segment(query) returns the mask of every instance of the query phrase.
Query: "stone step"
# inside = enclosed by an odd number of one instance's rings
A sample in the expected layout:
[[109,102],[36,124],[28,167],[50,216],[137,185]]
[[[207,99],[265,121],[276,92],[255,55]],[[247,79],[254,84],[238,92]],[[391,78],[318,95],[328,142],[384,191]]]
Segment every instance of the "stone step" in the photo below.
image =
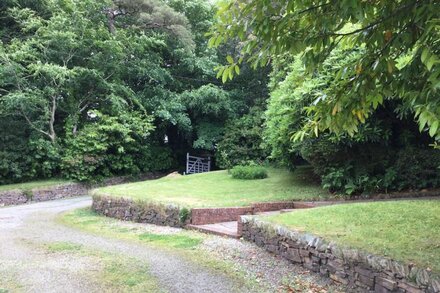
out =
[[[213,224],[196,225],[190,224],[186,226],[189,229],[195,230],[206,233],[229,237],[238,239],[240,236],[238,233],[238,221],[229,221],[227,222],[221,222]],[[264,212],[257,213],[256,215],[265,216],[273,215],[295,211],[295,209],[284,209],[280,210]]]
[[232,221],[230,222],[223,222],[214,224],[198,225],[187,225],[187,228],[200,231],[201,232],[203,232],[216,235],[229,237],[238,239],[240,237],[237,232],[238,230],[238,225],[237,221]]

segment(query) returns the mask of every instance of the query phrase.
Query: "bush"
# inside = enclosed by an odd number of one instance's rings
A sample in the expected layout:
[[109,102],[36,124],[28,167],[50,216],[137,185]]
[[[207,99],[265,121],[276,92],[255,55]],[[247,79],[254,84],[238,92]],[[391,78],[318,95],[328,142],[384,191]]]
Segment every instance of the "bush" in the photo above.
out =
[[313,167],[315,173],[321,177],[323,187],[333,192],[342,192],[348,195],[375,192],[386,192],[398,190],[418,190],[428,188],[440,188],[440,151],[432,148],[420,146],[406,147],[402,149],[398,147],[383,147],[377,144],[366,143],[349,145],[341,143],[336,143],[324,137],[319,139],[311,140],[304,143],[301,149],[301,154]]
[[409,147],[399,151],[397,159],[394,165],[394,170],[397,170],[395,180],[393,181],[394,185],[393,187],[399,190],[408,189],[413,189],[436,188],[440,187],[440,151],[435,149],[427,148],[423,149],[417,148]]
[[268,177],[267,171],[264,167],[258,166],[248,166],[238,165],[240,166],[236,166],[231,170],[232,178],[237,179],[244,179],[248,180],[259,179],[263,179]]
[[[61,162],[62,173],[66,178],[79,181],[99,181],[107,177],[118,175],[134,175],[157,168],[166,167],[169,161],[166,153],[162,152],[157,154],[153,153],[151,147],[148,143],[148,135],[153,128],[149,117],[137,116],[132,112],[131,114],[121,113],[118,117],[114,117],[98,113],[96,121],[85,126],[78,132],[76,136],[70,136],[65,141],[65,152]],[[160,160],[165,161],[165,166],[162,165]]]

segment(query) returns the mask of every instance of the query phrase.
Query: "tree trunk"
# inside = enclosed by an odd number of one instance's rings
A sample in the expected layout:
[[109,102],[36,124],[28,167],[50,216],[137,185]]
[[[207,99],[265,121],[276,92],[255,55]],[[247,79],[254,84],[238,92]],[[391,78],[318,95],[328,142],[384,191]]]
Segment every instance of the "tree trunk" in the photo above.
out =
[[113,35],[116,33],[115,20],[116,15],[117,15],[113,9],[107,9],[106,12],[107,18],[107,22],[108,28],[111,34]]
[[56,138],[56,133],[54,128],[55,120],[55,115],[57,107],[56,98],[56,96],[52,96],[52,101],[51,114],[49,124],[49,136],[53,144],[55,142]]

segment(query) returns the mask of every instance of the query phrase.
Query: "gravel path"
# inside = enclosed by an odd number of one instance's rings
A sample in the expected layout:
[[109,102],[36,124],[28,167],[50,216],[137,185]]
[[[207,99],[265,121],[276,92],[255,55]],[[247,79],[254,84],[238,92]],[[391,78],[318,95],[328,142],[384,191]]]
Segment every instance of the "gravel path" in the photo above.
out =
[[85,233],[57,224],[54,220],[60,213],[74,209],[91,205],[91,199],[87,197],[76,198],[14,207],[0,208],[0,289],[2,282],[19,282],[24,292],[101,292],[100,285],[87,277],[87,271],[98,269],[99,265],[91,259],[65,254],[58,254],[48,255],[34,245],[56,242],[72,242],[88,248],[126,255],[148,264],[152,275],[156,277],[161,287],[171,292],[230,292],[239,291],[243,293],[243,289],[237,289],[235,284],[224,276],[216,274],[178,257],[174,254],[145,246]]

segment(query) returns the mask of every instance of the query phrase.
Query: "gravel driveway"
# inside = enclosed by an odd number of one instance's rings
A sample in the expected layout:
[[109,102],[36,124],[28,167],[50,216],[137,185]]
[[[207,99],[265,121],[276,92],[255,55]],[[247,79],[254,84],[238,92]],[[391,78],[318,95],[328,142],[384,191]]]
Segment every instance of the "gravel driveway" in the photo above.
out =
[[22,290],[26,292],[101,292],[99,284],[87,277],[87,272],[95,269],[100,264],[94,263],[92,259],[80,258],[67,254],[53,254],[49,255],[37,247],[46,243],[57,242],[69,242],[93,249],[99,249],[106,252],[122,254],[148,264],[152,275],[156,277],[161,287],[171,292],[232,292],[237,291],[235,284],[224,276],[216,274],[178,257],[174,254],[166,252],[145,246],[119,240],[106,238],[86,233],[63,226],[55,222],[55,218],[62,212],[91,205],[90,196],[39,203],[14,207],[0,208],[0,285],[17,282]]

